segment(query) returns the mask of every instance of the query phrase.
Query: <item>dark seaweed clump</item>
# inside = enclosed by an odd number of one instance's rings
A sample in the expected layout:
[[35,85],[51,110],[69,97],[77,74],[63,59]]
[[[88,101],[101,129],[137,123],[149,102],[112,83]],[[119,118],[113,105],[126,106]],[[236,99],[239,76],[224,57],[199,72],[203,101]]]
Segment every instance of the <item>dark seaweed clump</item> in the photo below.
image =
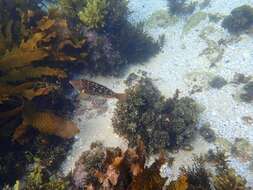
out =
[[193,13],[195,9],[197,4],[196,2],[186,3],[186,0],[166,0],[168,1],[168,5],[170,10],[170,12],[172,15],[176,15],[180,16],[192,14]]
[[11,185],[15,184],[16,180],[21,178],[29,172],[29,167],[33,165],[35,160],[38,159],[43,163],[43,167],[52,175],[58,170],[60,165],[65,159],[68,151],[71,147],[73,141],[67,141],[57,137],[49,136],[41,134],[34,130],[30,130],[28,135],[30,136],[29,141],[27,138],[27,142],[25,145],[13,144],[7,141],[1,141],[0,148],[1,148],[0,157],[0,177],[1,175],[0,187],[2,188],[5,183]]
[[146,61],[148,59],[159,52],[162,44],[159,40],[155,40],[143,30],[143,24],[133,24],[128,21],[128,17],[130,13],[128,9],[128,3],[124,0],[97,0],[93,1],[89,0],[79,0],[77,1],[61,0],[56,5],[56,9],[51,10],[51,12],[56,12],[67,19],[70,26],[72,26],[75,34],[78,38],[86,37],[87,54],[84,65],[86,70],[92,74],[113,75],[119,75],[122,70],[129,64]]
[[152,84],[151,80],[147,78],[143,78],[137,85],[126,90],[127,98],[125,102],[119,102],[112,120],[114,129],[116,133],[126,138],[129,142],[130,146],[134,146],[140,137],[143,140],[149,152],[156,152],[161,149],[172,148],[177,148],[187,144],[194,135],[199,114],[200,113],[197,105],[195,101],[188,97],[179,98],[177,92],[174,98],[164,99],[157,88]]
[[245,102],[249,103],[253,101],[253,81],[248,82],[246,85],[243,86],[243,91],[240,95],[241,100]]
[[243,6],[233,9],[230,15],[224,18],[223,23],[222,21],[222,26],[226,29],[231,33],[240,33],[244,32],[249,29],[253,26],[253,9],[251,6],[247,5],[243,5]]

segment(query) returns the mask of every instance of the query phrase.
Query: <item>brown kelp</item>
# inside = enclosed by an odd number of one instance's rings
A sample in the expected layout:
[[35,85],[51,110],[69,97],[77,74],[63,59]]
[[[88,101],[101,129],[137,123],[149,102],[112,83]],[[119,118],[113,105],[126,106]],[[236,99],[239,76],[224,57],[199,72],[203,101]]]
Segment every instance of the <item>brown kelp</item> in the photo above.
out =
[[[75,73],[83,70],[92,74],[117,75],[122,67],[126,65],[128,61],[134,61],[129,53],[123,51],[130,47],[143,53],[144,57],[150,57],[145,49],[152,49],[159,52],[158,44],[142,30],[135,28],[127,19],[129,12],[126,0],[99,0],[95,1],[81,0],[70,1],[66,0],[34,0],[11,1],[4,0],[0,2],[0,133],[0,177],[0,188],[6,183],[14,184],[16,180],[21,178],[29,164],[33,163],[29,157],[37,157],[46,163],[46,169],[50,165],[50,173],[54,170],[64,158],[73,140],[67,140],[77,134],[79,130],[71,120],[71,116],[74,106],[67,94],[73,90],[68,81]],[[126,26],[134,28],[128,37],[124,36],[123,30],[127,30]],[[102,11],[101,18],[93,17]],[[13,171],[17,172],[13,175],[9,175]],[[118,42],[123,42],[126,37],[124,44]]]
[[101,143],[96,143],[91,145],[91,150],[84,152],[75,166],[75,169],[71,175],[73,187],[72,189],[112,189],[123,190],[127,189],[132,190],[154,190],[152,189],[162,190],[166,180],[167,179],[160,176],[160,170],[161,166],[165,163],[165,159],[162,154],[151,166],[147,167],[145,165],[145,149],[143,143],[139,142],[137,148],[129,148],[124,152],[118,148],[108,148],[104,147]]
[[151,79],[143,78],[138,84],[126,90],[126,101],[122,102],[118,102],[112,121],[115,132],[121,136],[125,137],[129,141],[130,145],[135,145],[139,138],[141,138],[147,146],[147,150],[151,152],[156,152],[161,149],[174,148],[178,148],[186,145],[193,136],[196,131],[196,125],[200,111],[196,102],[192,99],[188,97],[178,98],[178,91],[173,98],[166,99],[162,97],[158,89],[152,84]]

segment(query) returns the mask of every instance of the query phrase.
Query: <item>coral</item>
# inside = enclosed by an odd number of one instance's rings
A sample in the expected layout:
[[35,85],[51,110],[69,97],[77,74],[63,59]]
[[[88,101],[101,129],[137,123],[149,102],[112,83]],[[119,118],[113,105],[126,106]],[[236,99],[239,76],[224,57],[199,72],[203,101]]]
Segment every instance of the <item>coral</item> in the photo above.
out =
[[132,147],[138,141],[139,137],[142,139],[147,146],[147,150],[151,152],[156,152],[161,149],[165,149],[169,147],[173,147],[176,148],[181,146],[188,140],[192,138],[196,129],[196,125],[199,113],[199,109],[195,101],[187,97],[177,98],[177,95],[173,98],[165,100],[160,94],[159,90],[152,84],[151,80],[147,78],[143,78],[138,84],[126,90],[126,95],[127,97],[125,102],[118,102],[112,121],[115,132],[120,135],[126,138]]
[[252,27],[253,27],[253,9],[251,6],[247,5],[243,5],[232,10],[230,15],[226,16],[223,21],[221,25],[231,33],[240,33],[244,32]]
[[86,6],[85,6],[83,10],[79,12],[79,17],[80,19],[88,28],[93,29],[103,28],[105,24],[105,17],[107,13],[107,0],[87,0]]
[[170,10],[170,13],[173,15],[180,15],[178,16],[192,14],[194,11],[196,7],[196,3],[194,2],[193,4],[192,2],[189,4],[186,3],[186,0],[166,0],[168,1],[168,5]]
[[139,142],[139,146],[134,149],[129,148],[124,153],[118,148],[106,148],[100,144],[91,145],[91,149],[83,153],[79,160],[76,164],[72,177],[74,184],[74,189],[77,188],[81,189],[85,188],[98,189],[112,189],[123,190],[127,189],[132,190],[152,190],[154,189],[161,190],[165,183],[166,179],[160,176],[160,170],[161,166],[165,163],[165,158],[161,155],[159,159],[154,162],[150,167],[145,167],[145,154],[144,147],[143,143]]

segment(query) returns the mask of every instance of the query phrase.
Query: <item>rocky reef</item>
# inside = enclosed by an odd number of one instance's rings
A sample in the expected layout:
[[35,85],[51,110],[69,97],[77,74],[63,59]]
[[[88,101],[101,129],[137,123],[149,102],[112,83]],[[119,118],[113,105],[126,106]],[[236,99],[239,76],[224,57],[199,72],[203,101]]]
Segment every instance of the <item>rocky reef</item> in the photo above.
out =
[[200,112],[197,104],[193,99],[186,97],[178,98],[178,91],[173,98],[166,99],[162,97],[159,91],[148,78],[142,78],[138,84],[126,90],[126,95],[127,97],[125,102],[118,102],[112,121],[115,132],[121,136],[126,138],[131,146],[135,145],[138,140],[139,139],[143,140],[149,152],[156,152],[161,149],[174,148],[178,148],[189,143],[189,140],[193,137],[196,130],[196,125],[198,120],[198,116]]
[[222,21],[222,26],[229,31],[229,32],[234,34],[239,33],[245,32],[247,30],[253,27],[253,9],[251,6],[247,5],[243,5],[243,6],[236,8],[232,10],[230,15],[224,18],[223,23]]
[[[42,166],[53,172],[64,159],[73,142],[73,138],[80,130],[72,120],[72,114],[75,108],[73,90],[68,82],[72,77],[84,72],[94,75],[119,75],[124,66],[149,58],[160,50],[160,44],[151,37],[140,27],[134,25],[128,21],[129,12],[126,0],[98,0],[94,1],[84,0],[77,0],[73,1],[65,0],[56,1],[52,0],[20,1],[13,1],[1,0],[0,5],[0,133],[0,169],[0,188],[7,183],[12,185],[26,173],[27,167],[33,164],[35,157],[48,164]],[[17,171],[13,176],[12,171]],[[138,49],[138,55],[134,52]]]
[[170,12],[172,15],[176,15],[180,16],[192,14],[194,11],[196,7],[197,3],[195,2],[187,3],[186,0],[167,0],[168,2],[168,6],[170,10]]

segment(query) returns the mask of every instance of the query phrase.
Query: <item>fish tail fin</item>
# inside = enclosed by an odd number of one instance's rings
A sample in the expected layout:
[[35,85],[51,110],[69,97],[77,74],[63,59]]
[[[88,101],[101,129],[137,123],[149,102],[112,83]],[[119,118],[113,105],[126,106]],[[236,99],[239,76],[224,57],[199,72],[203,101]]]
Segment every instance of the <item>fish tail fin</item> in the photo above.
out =
[[127,97],[128,96],[124,93],[117,93],[115,94],[115,98],[116,98],[120,101],[126,101]]

